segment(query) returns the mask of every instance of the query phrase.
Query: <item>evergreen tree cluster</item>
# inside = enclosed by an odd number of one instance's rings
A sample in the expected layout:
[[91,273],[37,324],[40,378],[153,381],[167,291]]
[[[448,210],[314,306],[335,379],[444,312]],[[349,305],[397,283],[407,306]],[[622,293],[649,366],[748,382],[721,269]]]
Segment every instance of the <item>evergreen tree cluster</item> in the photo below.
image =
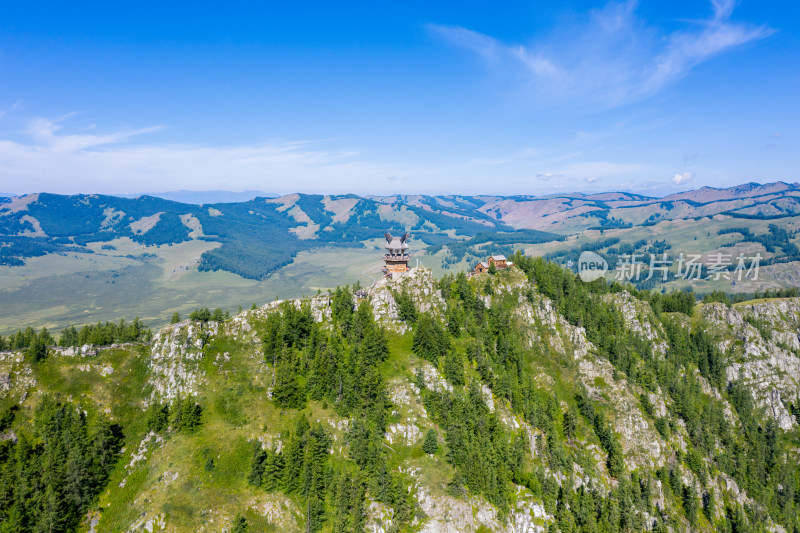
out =
[[440,358],[444,358],[450,350],[450,344],[448,336],[444,329],[436,319],[426,313],[420,315],[419,319],[415,325],[412,349],[418,356],[431,362],[432,364],[437,365]]
[[159,433],[169,428],[173,431],[177,432],[194,433],[202,424],[202,407],[194,401],[189,399],[177,399],[171,403],[153,402],[148,408],[146,415],[147,430]]
[[[66,347],[75,347],[89,344],[102,346],[116,343],[135,342],[148,342],[152,337],[152,331],[136,317],[132,322],[128,323],[123,319],[118,323],[109,322],[85,325],[80,329],[71,326],[62,330],[57,346]],[[20,330],[6,338],[0,335],[0,350],[10,350],[29,349],[35,361],[43,358],[47,347],[56,345],[56,339],[44,328],[38,332],[33,327],[29,327],[24,330]]]
[[800,288],[796,287],[783,288],[766,289],[762,292],[758,291],[751,293],[736,293],[730,294],[723,291],[719,291],[715,290],[702,296],[703,303],[710,303],[714,302],[723,303],[729,306],[733,304],[752,300],[776,298],[795,298],[800,296]]
[[179,215],[175,213],[162,213],[155,225],[144,233],[131,232],[130,238],[136,242],[150,246],[155,245],[170,244],[177,243],[189,240],[189,229],[183,223]]
[[94,325],[85,325],[79,330],[73,326],[63,329],[59,340],[59,346],[66,347],[76,347],[88,344],[100,346],[117,343],[138,342],[147,342],[153,337],[150,328],[143,324],[137,316],[128,324],[123,318],[119,323],[107,322],[103,323],[99,322]]
[[316,530],[329,520],[335,531],[358,531],[364,528],[366,495],[391,507],[394,511],[393,522],[399,526],[412,519],[413,502],[404,479],[390,471],[384,439],[389,404],[380,367],[389,354],[385,331],[375,322],[368,300],[357,306],[350,288],[338,288],[331,296],[331,311],[334,328],[327,330],[314,321],[308,303],[296,306],[291,302],[284,303],[266,318],[262,345],[265,361],[273,366],[274,374],[272,400],[282,408],[302,409],[310,398],[332,407],[339,415],[349,418],[348,459],[333,461],[329,453],[330,439],[320,427],[309,428],[308,422],[301,416],[284,441],[288,442],[280,453],[257,448],[254,455],[251,482],[267,489],[299,495],[304,501],[309,529]]
[[[95,325],[85,325],[79,330],[72,326],[62,330],[57,346],[66,347],[76,347],[88,344],[97,345],[108,345],[116,343],[135,342],[148,342],[152,337],[152,331],[137,318],[129,324],[122,320],[118,323],[108,322],[104,324],[100,322]],[[32,362],[39,362],[46,358],[48,347],[56,345],[56,340],[45,327],[39,333],[33,327],[29,327],[24,330],[20,330],[6,338],[0,335],[0,351],[7,350],[24,350]]]
[[[467,395],[444,391],[425,391],[424,402],[429,415],[445,429],[447,446],[446,451],[447,460],[456,468],[456,473],[450,484],[450,490],[457,494],[464,494],[467,487],[472,493],[484,495],[488,501],[503,509],[508,507],[510,495],[510,485],[514,471],[522,469],[526,439],[523,434],[515,435],[506,430],[495,414],[490,412],[477,383],[472,381]],[[426,438],[425,444],[435,451],[436,443]]]
[[[216,308],[213,312],[206,308],[197,308],[190,313],[189,318],[191,320],[203,322],[215,321],[219,322],[230,319],[230,314],[227,310],[223,312],[221,308]],[[172,323],[176,323],[180,321],[180,316],[175,312]]]
[[24,330],[19,330],[14,334],[9,335],[7,338],[0,336],[0,351],[5,350],[25,350],[34,362],[42,360],[46,355],[46,348],[55,344],[55,340],[46,327],[38,332],[33,327],[28,327]]
[[105,486],[122,444],[121,428],[100,415],[97,420],[90,421],[74,406],[45,395],[36,410],[32,432],[19,431],[18,441],[0,440],[0,532],[22,532],[45,531],[60,532],[73,531],[85,516],[87,511]]
[[335,497],[331,490],[335,485],[333,481],[332,461],[330,455],[331,439],[319,423],[311,427],[304,415],[299,415],[292,430],[283,435],[284,448],[280,453],[274,450],[263,450],[258,442],[254,444],[254,452],[249,480],[253,484],[264,488],[269,491],[279,490],[287,494],[300,496],[304,503],[305,519],[307,530],[318,531],[323,525],[326,515],[326,501],[329,492]]
[[776,253],[776,248],[780,247],[785,255],[789,260],[793,260],[800,256],[800,251],[797,247],[791,240],[796,235],[796,231],[786,229],[786,227],[775,224],[769,224],[767,233],[756,235],[752,234],[749,228],[743,227],[727,228],[718,230],[719,235],[734,233],[740,233],[743,237],[742,242],[753,242],[762,244],[768,253]]
[[[422,375],[418,374],[417,385],[423,389],[423,399],[431,420],[438,424],[444,435],[444,455],[456,471],[447,487],[457,497],[468,493],[481,494],[504,513],[512,500],[513,482],[526,487],[544,502],[547,511],[556,518],[551,530],[597,532],[638,531],[644,529],[645,512],[656,518],[648,526],[665,531],[668,523],[657,509],[653,494],[655,481],[651,476],[640,480],[636,472],[628,473],[619,439],[612,429],[604,409],[579,389],[546,390],[537,386],[533,364],[543,358],[538,348],[527,346],[522,327],[515,318],[516,298],[495,300],[490,308],[484,307],[482,295],[493,292],[489,283],[482,286],[460,275],[445,277],[440,283],[441,294],[447,301],[447,325],[442,331],[450,348],[438,365],[447,377],[449,354],[465,352],[461,360],[463,380],[461,384],[448,378],[454,387],[452,391],[426,389]],[[585,438],[587,430],[595,436],[606,453],[608,471],[615,479],[615,487],[610,493],[593,486],[570,487],[568,482],[560,486],[551,472],[562,472],[569,478],[575,464],[591,470],[593,461],[574,445],[573,439],[579,434]],[[532,464],[528,434],[508,430],[488,408],[478,380],[464,375],[463,365],[472,367],[480,380],[501,401],[508,401],[512,410],[541,432],[536,439],[538,460]],[[600,312],[612,322],[610,326],[594,320],[581,308],[571,307],[572,319],[597,324],[598,332],[622,332],[622,320],[610,309],[595,305],[594,296],[588,293],[580,297],[592,312]],[[423,444],[435,451],[435,433],[429,431]],[[550,286],[570,290],[570,285],[559,277]],[[555,275],[574,276],[556,266]],[[621,351],[615,342],[605,342],[608,348]],[[425,315],[419,315],[415,337],[423,328],[418,327]],[[619,355],[618,362],[624,364],[632,357]],[[565,359],[556,362],[568,368],[572,363]],[[561,402],[572,406],[563,412]]]

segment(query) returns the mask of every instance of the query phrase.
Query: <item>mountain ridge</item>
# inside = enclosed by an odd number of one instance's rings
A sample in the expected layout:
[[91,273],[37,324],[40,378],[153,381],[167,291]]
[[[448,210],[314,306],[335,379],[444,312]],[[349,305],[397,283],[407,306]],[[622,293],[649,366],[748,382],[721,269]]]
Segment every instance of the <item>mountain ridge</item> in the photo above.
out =
[[[72,401],[95,417],[104,412],[125,429],[125,446],[95,507],[87,509],[98,530],[157,531],[222,531],[241,517],[255,530],[332,530],[338,522],[378,533],[404,529],[425,532],[484,531],[718,531],[732,525],[790,531],[797,521],[793,488],[800,482],[792,470],[798,449],[798,387],[799,350],[800,298],[730,305],[715,303],[662,312],[662,296],[565,283],[573,276],[539,260],[525,260],[518,266],[492,275],[434,277],[422,268],[367,286],[359,296],[349,287],[308,298],[273,302],[222,321],[187,320],[162,328],[148,345],[121,345],[90,354],[53,350],[37,364],[24,353],[0,353],[0,401],[20,406],[10,428],[16,439],[28,431],[25,421],[46,395],[72,391]],[[331,479],[311,491],[295,487],[289,464],[303,430],[328,443],[319,457]],[[386,393],[385,421],[370,430],[374,413],[346,407],[335,375],[356,370]],[[189,431],[151,417],[165,406],[177,410],[178,401],[201,407],[200,425]],[[350,336],[372,331],[371,322],[381,327],[389,352],[363,367],[356,362],[381,345],[377,338],[350,351]],[[352,502],[337,506],[342,472],[365,483]],[[473,442],[462,431],[476,416],[494,428],[492,440]],[[428,327],[450,343],[449,350],[423,339]],[[504,443],[523,458],[489,459]],[[379,479],[386,475],[397,488],[381,494]],[[281,366],[310,354],[308,366]],[[500,476],[492,487],[472,475]],[[464,418],[449,419],[440,402]],[[437,436],[436,447],[424,447],[430,433]],[[341,356],[328,359],[337,345]],[[288,472],[275,482],[274,471]],[[649,376],[658,367],[664,376]]]

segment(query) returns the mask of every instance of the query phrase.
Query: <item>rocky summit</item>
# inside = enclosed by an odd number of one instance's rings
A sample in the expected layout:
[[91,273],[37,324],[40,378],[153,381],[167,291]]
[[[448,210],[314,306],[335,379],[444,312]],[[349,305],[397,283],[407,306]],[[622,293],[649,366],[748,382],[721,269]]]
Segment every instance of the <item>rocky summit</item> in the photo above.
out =
[[156,332],[150,341],[48,349],[37,357],[32,349],[0,353],[0,530],[159,531],[422,531],[426,532],[497,531],[797,531],[800,482],[797,466],[800,453],[800,298],[766,299],[735,304],[689,302],[670,295],[596,282],[586,284],[554,264],[518,256],[513,267],[491,274],[446,276],[438,281],[423,267],[380,280],[368,287],[346,287],[304,299],[277,301],[226,318],[179,321]]

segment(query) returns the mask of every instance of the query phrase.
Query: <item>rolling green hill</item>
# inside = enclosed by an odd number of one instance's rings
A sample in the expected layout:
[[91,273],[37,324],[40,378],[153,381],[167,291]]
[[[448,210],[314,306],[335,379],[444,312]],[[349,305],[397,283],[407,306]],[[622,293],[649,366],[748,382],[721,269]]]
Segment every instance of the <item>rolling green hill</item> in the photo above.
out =
[[514,267],[491,275],[434,277],[423,268],[369,285],[362,294],[345,287],[304,300],[276,302],[229,317],[200,314],[157,331],[148,342],[146,330],[108,325],[67,340],[134,341],[107,347],[55,348],[31,341],[32,348],[0,353],[0,529],[24,531],[531,531],[792,531],[799,527],[800,479],[796,466],[800,447],[799,346],[800,302],[797,298],[727,304],[696,304],[679,296],[634,292],[598,281],[587,285],[555,264],[518,255]]

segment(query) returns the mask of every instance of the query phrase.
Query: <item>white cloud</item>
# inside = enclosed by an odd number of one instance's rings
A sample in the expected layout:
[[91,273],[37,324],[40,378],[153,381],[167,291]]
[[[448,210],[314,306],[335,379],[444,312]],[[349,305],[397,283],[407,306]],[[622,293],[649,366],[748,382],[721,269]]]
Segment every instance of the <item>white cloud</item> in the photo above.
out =
[[684,172],[675,174],[670,180],[676,185],[680,185],[690,180],[694,177],[694,173],[689,171]]
[[311,190],[318,192],[345,192],[365,189],[367,184],[380,188],[388,177],[404,173],[405,169],[362,161],[356,151],[340,149],[323,149],[310,142],[268,142],[231,146],[209,146],[170,144],[151,144],[137,142],[142,135],[162,129],[155,127],[98,133],[65,133],[62,124],[66,117],[57,120],[37,119],[30,121],[24,133],[32,142],[0,138],[0,189],[15,192],[47,191],[68,193],[85,192],[127,193],[180,189],[203,190],[240,190],[256,188],[267,191],[288,192]]
[[175,190],[259,190],[278,193],[295,192],[381,194],[546,194],[555,189],[580,190],[598,182],[609,183],[615,180],[637,180],[663,172],[643,163],[577,159],[581,152],[551,153],[541,149],[526,148],[484,161],[447,160],[422,163],[381,161],[371,161],[368,156],[355,150],[327,147],[331,141],[277,141],[226,146],[213,146],[154,143],[152,133],[159,127],[105,131],[92,127],[75,133],[66,118],[56,120],[38,119],[29,121],[19,138],[0,138],[0,191],[15,193],[47,191],[57,193],[133,193]]
[[652,94],[689,73],[693,67],[739,45],[766,37],[773,32],[769,28],[730,21],[734,6],[733,0],[716,0],[712,1],[713,15],[710,19],[688,23],[686,28],[668,34],[638,18],[635,13],[638,2],[631,0],[625,2],[609,2],[604,8],[590,11],[582,21],[562,25],[528,44],[507,44],[490,36],[460,27],[430,25],[429,30],[454,45],[470,50],[478,55],[497,71],[505,71],[514,76],[523,75],[525,92],[542,106],[557,103],[576,103],[605,107],[614,107]]

